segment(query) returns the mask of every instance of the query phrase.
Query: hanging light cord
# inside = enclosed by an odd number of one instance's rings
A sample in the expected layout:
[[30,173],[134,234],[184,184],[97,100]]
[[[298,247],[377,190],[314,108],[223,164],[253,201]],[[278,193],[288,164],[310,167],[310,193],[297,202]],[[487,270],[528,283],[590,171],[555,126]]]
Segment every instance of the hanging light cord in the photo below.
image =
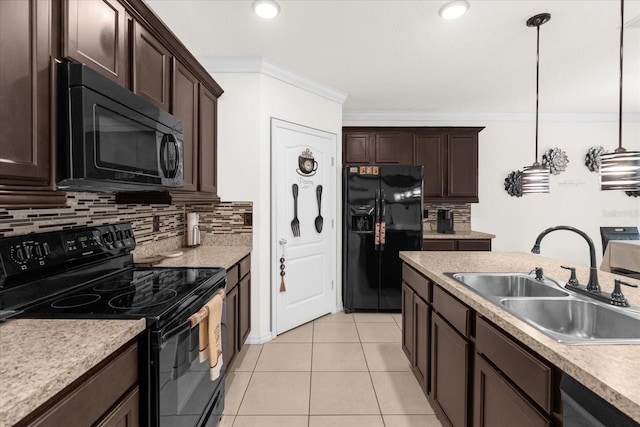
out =
[[540,29],[540,22],[537,26],[537,39],[536,62],[536,106],[535,129],[535,161],[537,164],[538,156],[538,121],[539,87],[539,61]]
[[621,0],[621,18],[620,41],[620,65],[619,88],[619,140],[619,146],[616,152],[621,152],[625,151],[622,145],[622,119],[623,85],[623,43],[624,21],[624,0]]

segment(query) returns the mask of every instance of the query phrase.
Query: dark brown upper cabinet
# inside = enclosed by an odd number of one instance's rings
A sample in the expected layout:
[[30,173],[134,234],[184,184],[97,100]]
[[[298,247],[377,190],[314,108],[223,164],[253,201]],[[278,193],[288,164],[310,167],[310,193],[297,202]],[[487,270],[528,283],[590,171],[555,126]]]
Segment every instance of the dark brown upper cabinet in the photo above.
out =
[[217,194],[217,135],[216,131],[217,127],[217,97],[209,90],[205,86],[200,86],[199,107],[199,134],[200,144],[199,175],[200,179],[199,190],[204,193]]
[[116,0],[67,0],[65,3],[63,45],[63,57],[85,64],[123,86],[129,88],[129,60],[128,23],[127,14],[123,5]]
[[477,202],[478,200],[478,133],[469,133],[462,131],[458,131],[447,134],[447,198]]
[[383,164],[411,165],[413,160],[413,133],[401,131],[363,132],[353,131],[355,132],[346,131],[343,135],[343,164]]
[[343,134],[343,164],[366,164],[370,163],[370,152],[371,151],[370,144],[370,139],[371,135],[367,132],[348,132]]
[[189,191],[198,191],[198,175],[199,171],[198,164],[198,130],[198,116],[199,108],[198,104],[199,90],[199,83],[197,77],[178,61],[174,58],[173,63],[172,108],[171,112],[183,122],[183,148],[184,182],[183,189]]
[[424,176],[423,187],[423,196],[425,199],[432,198],[446,198],[446,192],[445,158],[446,152],[446,135],[435,131],[433,134],[422,134],[416,135],[416,147],[414,164],[424,166],[423,172]]
[[52,56],[56,54],[53,50],[51,27],[54,13],[52,1],[0,1],[0,51],[3,57],[0,85],[0,121],[2,128],[0,135],[0,206],[29,207],[64,206],[66,199],[65,193],[54,191],[54,172],[52,166],[52,156],[54,133],[52,108],[53,96]]
[[133,26],[134,38],[133,47],[133,92],[162,109],[169,111],[170,107],[170,80],[171,52],[156,37],[141,24],[135,20]]

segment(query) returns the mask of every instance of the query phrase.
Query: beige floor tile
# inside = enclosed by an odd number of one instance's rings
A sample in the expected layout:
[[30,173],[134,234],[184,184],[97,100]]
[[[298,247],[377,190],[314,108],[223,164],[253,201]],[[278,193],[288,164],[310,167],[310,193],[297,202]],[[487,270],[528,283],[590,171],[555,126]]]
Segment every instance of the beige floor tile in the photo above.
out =
[[369,374],[365,372],[312,372],[310,412],[311,415],[357,415],[380,414],[374,391]]
[[314,320],[314,322],[319,323],[330,322],[328,323],[349,322],[353,322],[354,318],[352,313],[347,314],[343,312],[339,312],[335,313],[326,315]]
[[308,423],[308,416],[237,416],[233,425],[235,427],[307,427]]
[[232,371],[227,374],[225,382],[225,405],[223,414],[228,415],[236,415],[246,391],[248,385],[252,375],[250,372],[236,372]]
[[220,420],[217,427],[232,427],[235,417],[234,415],[223,415]]
[[392,322],[396,322],[393,318],[391,313],[355,313],[353,314],[355,322],[370,322],[377,323]]
[[411,372],[371,372],[373,383],[382,414],[409,414],[413,415],[426,414],[433,414],[434,412],[419,386],[417,381]]
[[248,344],[243,347],[242,351],[236,356],[230,371],[246,371],[250,372],[254,370],[257,361],[260,353],[262,349],[262,345],[248,345]]
[[361,342],[395,342],[400,343],[402,339],[401,330],[395,322],[390,323],[356,323],[358,332]]
[[360,342],[356,329],[355,323],[316,323],[314,326],[314,336],[313,334],[314,343],[321,342]]
[[361,343],[313,343],[312,371],[367,371],[367,367]]
[[269,342],[269,344],[290,343],[294,342],[301,343],[308,343],[312,342],[313,332],[313,321],[305,324],[277,336],[277,338]]
[[309,427],[385,427],[381,416],[377,415],[354,415],[332,416],[323,415],[325,416],[309,416]]
[[362,345],[366,359],[367,364],[369,371],[410,371],[410,366],[409,361],[402,349],[400,343],[363,343]]
[[254,372],[237,415],[308,415],[309,406],[310,373],[302,372]]
[[385,427],[442,427],[442,425],[435,415],[383,415]]
[[401,327],[402,323],[402,313],[393,313],[392,316],[398,325]]
[[255,371],[311,371],[311,363],[312,343],[282,343],[280,344],[268,344],[264,345],[256,366]]

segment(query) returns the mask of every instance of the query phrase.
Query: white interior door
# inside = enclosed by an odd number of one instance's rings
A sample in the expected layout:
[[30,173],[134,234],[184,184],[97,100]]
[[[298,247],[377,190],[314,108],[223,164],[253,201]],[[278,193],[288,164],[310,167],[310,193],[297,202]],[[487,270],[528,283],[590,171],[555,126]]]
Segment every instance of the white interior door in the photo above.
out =
[[[333,134],[272,118],[271,128],[272,160],[272,280],[276,335],[335,310],[336,292],[336,259],[335,255],[336,241],[335,215],[336,191],[336,170],[335,161],[337,137]],[[294,218],[293,186],[297,186],[297,216],[299,223],[299,235],[294,234],[292,222]],[[322,217],[322,228],[318,229],[316,222],[319,213],[317,196],[319,187],[321,192],[320,213]],[[280,260],[284,251],[285,263],[282,271]],[[281,286],[281,271],[285,272],[283,290]]]

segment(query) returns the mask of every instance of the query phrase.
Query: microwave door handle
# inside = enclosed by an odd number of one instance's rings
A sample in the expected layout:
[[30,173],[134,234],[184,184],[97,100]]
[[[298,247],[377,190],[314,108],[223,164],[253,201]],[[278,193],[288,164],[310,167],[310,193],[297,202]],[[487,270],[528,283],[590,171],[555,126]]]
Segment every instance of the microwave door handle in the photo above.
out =
[[169,175],[170,171],[168,170],[166,150],[168,142],[168,139],[166,134],[161,141],[160,150],[160,166],[164,177],[169,177]]
[[173,135],[171,135],[171,138],[173,145],[175,153],[175,162],[174,167],[171,174],[171,178],[175,178],[177,175],[179,171],[180,164],[181,162],[179,145],[177,141]]

